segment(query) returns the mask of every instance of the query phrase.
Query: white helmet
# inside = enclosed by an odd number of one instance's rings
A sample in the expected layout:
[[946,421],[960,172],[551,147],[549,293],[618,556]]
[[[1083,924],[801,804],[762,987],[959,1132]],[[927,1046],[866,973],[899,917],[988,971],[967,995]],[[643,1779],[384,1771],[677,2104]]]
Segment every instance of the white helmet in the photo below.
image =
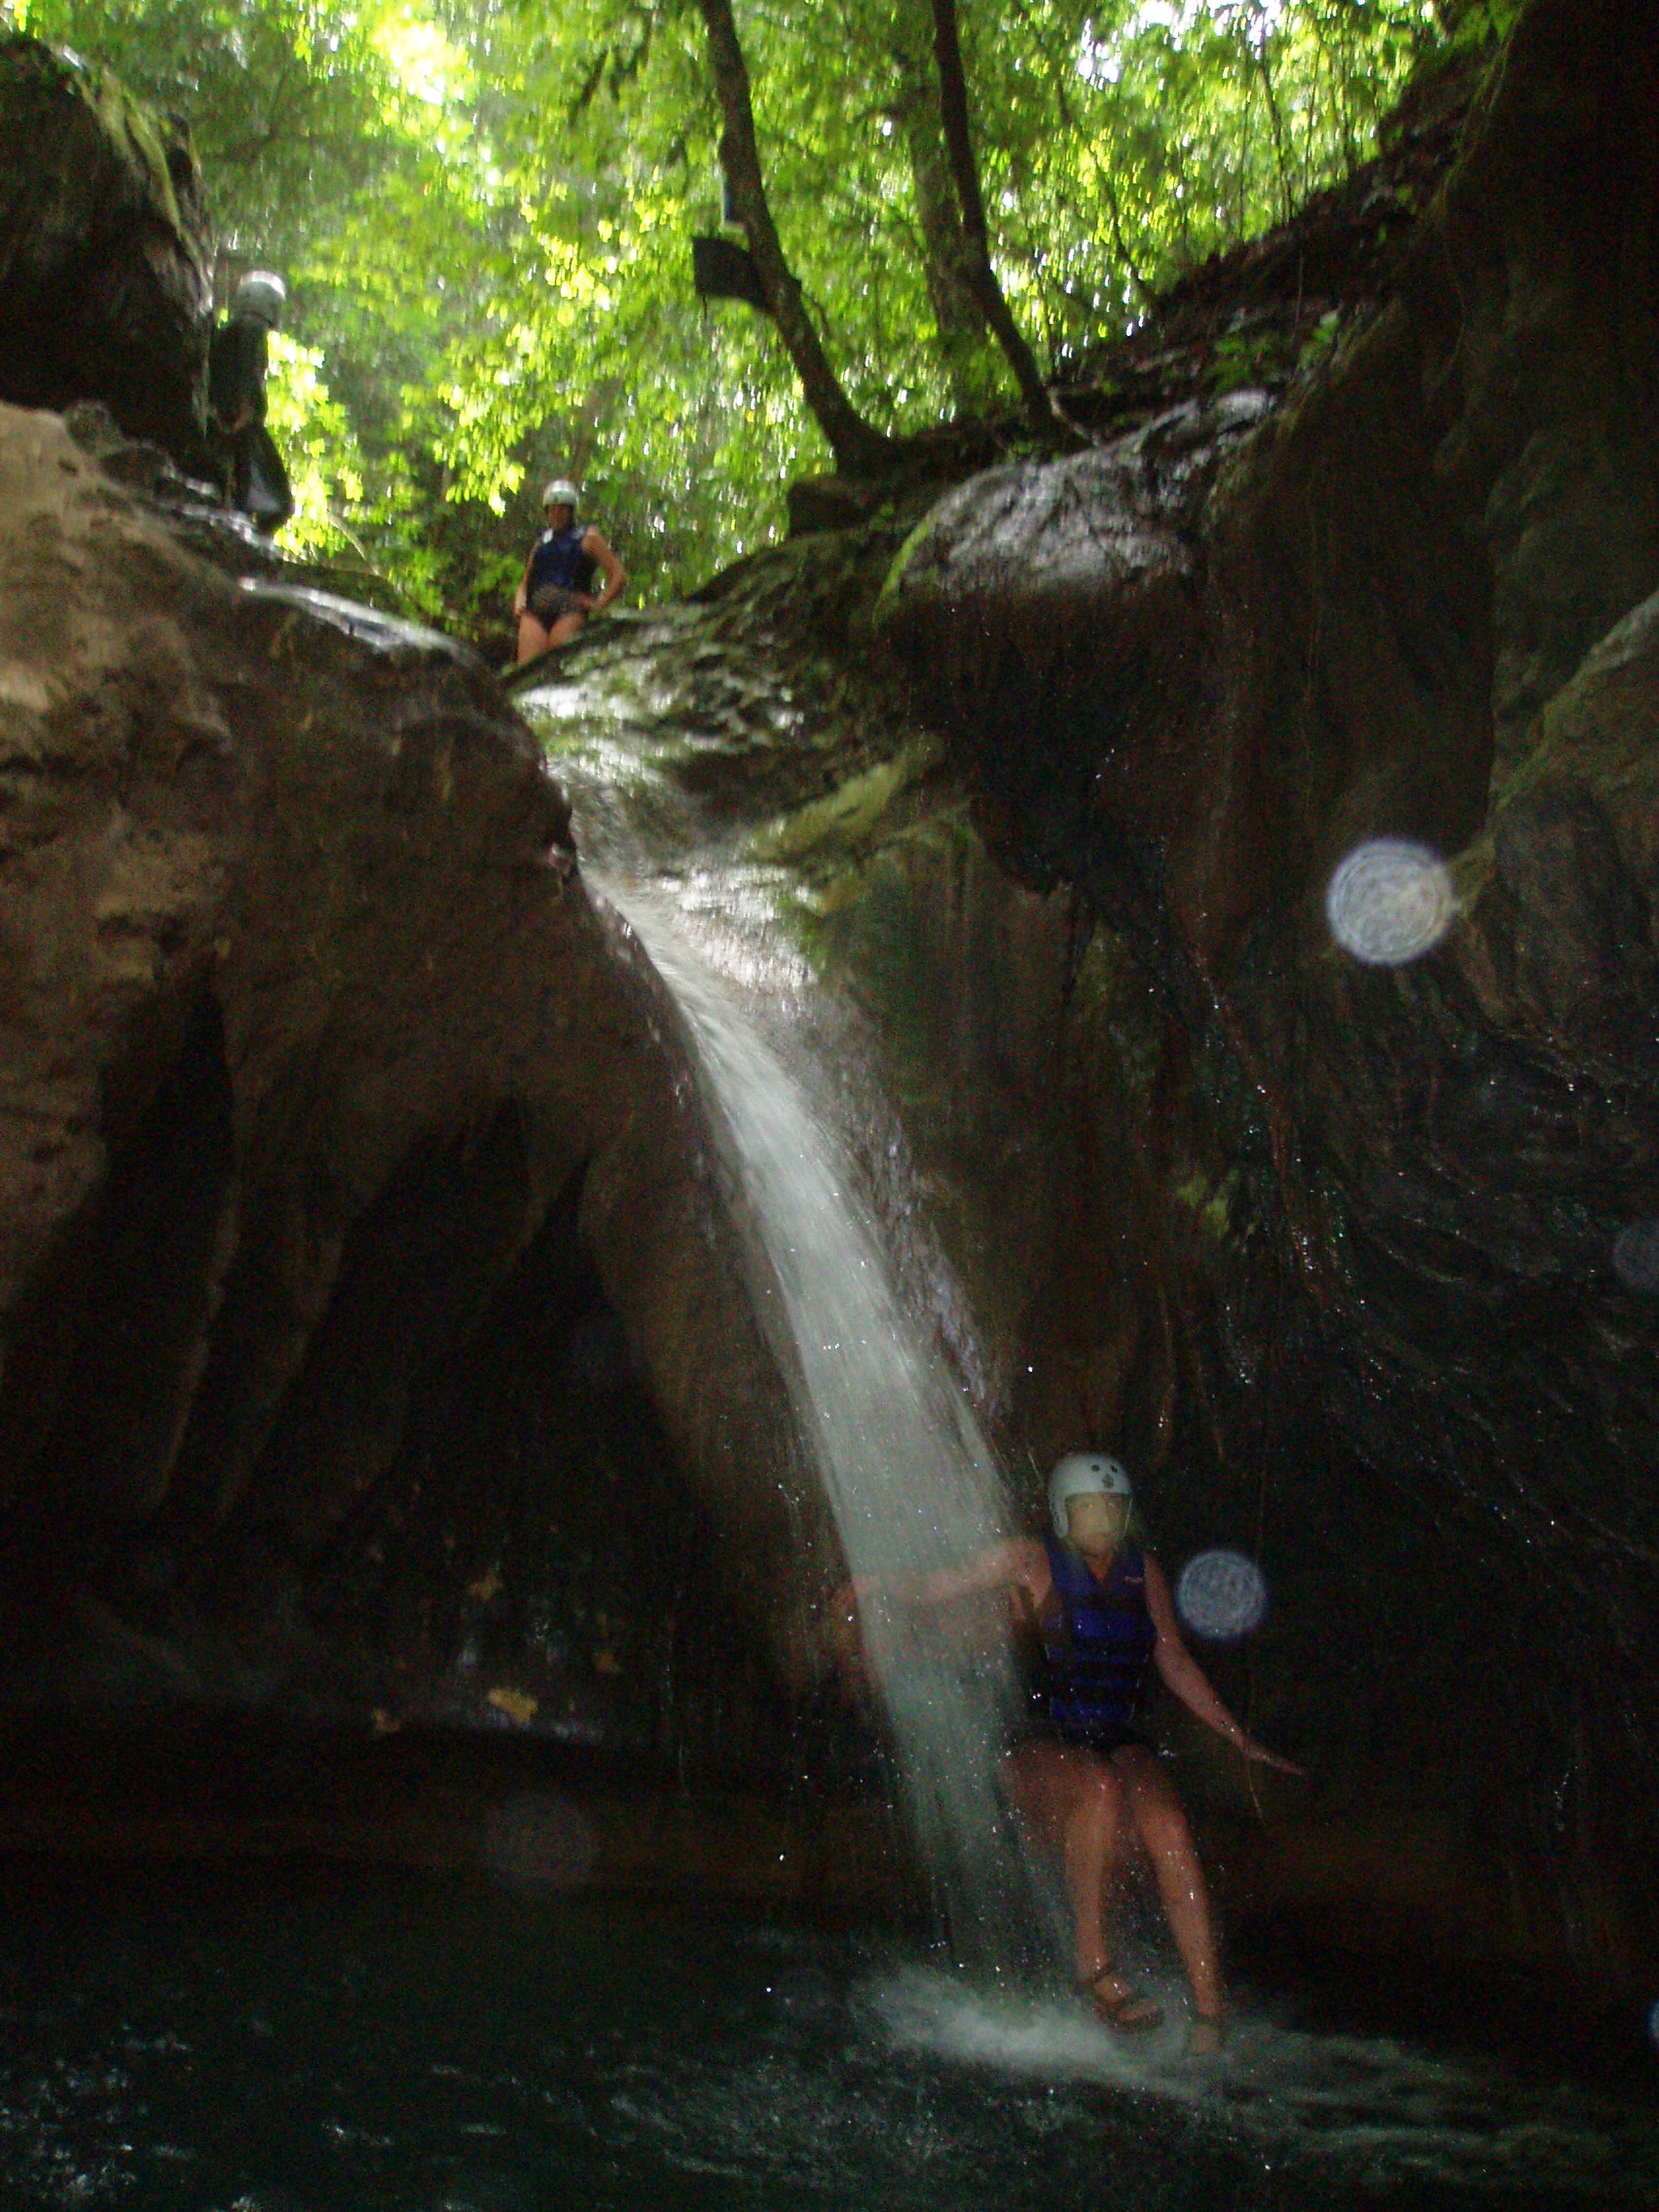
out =
[[1128,1472],[1120,1460],[1110,1455],[1081,1453],[1066,1455],[1055,1464],[1049,1485],[1049,1500],[1055,1532],[1063,1541],[1069,1533],[1068,1500],[1078,1495],[1102,1495],[1131,1499],[1133,1490]]
[[579,494],[575,485],[568,479],[558,478],[549,481],[544,488],[541,497],[541,505],[568,504],[574,509],[579,503]]
[[261,321],[270,329],[277,328],[286,300],[286,287],[280,276],[272,272],[257,270],[248,273],[238,282],[232,303],[236,312]]

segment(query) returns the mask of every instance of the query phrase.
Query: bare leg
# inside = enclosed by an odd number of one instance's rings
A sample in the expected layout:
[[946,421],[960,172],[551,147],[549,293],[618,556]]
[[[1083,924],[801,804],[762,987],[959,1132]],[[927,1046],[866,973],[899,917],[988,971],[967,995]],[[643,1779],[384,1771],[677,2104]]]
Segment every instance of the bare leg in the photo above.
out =
[[1106,1896],[1116,1869],[1124,1821],[1124,1789],[1110,1762],[1082,1748],[1048,1742],[1020,1745],[1004,1762],[1005,1781],[1013,1803],[1037,1839],[1060,1858],[1073,1916],[1074,1964],[1077,1980],[1096,1994],[1108,2011],[1131,1996],[1129,1984],[1110,1969],[1104,1922]]
[[1174,1790],[1150,1751],[1133,1745],[1118,1751],[1113,1761],[1121,1779],[1127,1813],[1151,1862],[1166,1918],[1187,1976],[1198,2021],[1218,2025],[1224,2009],[1216,1932],[1207,1888],[1185,1813]]
[[1091,1770],[1079,1776],[1063,1825],[1062,1862],[1074,1918],[1074,1962],[1078,1982],[1092,1985],[1109,1964],[1104,1928],[1106,1891],[1115,1866],[1122,1813],[1122,1791],[1105,1762],[1091,1762]]
[[519,616],[517,661],[521,666],[546,649],[550,642],[550,633],[534,614],[526,610]]
[[560,645],[568,643],[577,635],[585,625],[586,617],[584,612],[578,609],[560,616],[546,633],[547,644],[549,647]]

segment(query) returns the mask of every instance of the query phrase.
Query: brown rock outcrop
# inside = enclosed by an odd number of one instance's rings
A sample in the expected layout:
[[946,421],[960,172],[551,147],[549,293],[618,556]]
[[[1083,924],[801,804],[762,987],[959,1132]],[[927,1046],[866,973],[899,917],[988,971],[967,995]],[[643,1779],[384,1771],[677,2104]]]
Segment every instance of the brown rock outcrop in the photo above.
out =
[[63,410],[80,400],[101,400],[129,438],[153,441],[187,464],[201,445],[211,297],[209,257],[200,173],[184,127],[132,98],[109,73],[19,32],[0,38],[0,403]]
[[[777,1486],[792,1461],[786,1398],[755,1321],[672,1010],[618,926],[591,904],[573,864],[562,795],[492,680],[446,641],[271,579],[236,581],[181,549],[155,515],[100,475],[53,416],[0,411],[0,1498],[10,1646],[111,1600],[197,1665],[208,1630],[270,1689],[316,1650],[308,1576],[341,1574],[341,1531],[358,1528],[357,1571],[419,1524],[426,1546],[388,1641],[415,1672],[443,1665],[464,1628],[463,1585],[488,1590],[528,1468],[486,1485],[494,1504],[455,1514],[410,1415],[442,1370],[461,1391],[477,1380],[481,1322],[522,1344],[512,1385],[544,1426],[569,1382],[548,1317],[610,1309],[723,1556],[719,1581],[788,1672],[802,1583],[782,1588],[765,1563],[813,1540],[816,1506]],[[666,1493],[614,1478],[594,1511],[616,1559]],[[521,1451],[498,1423],[450,1459]],[[613,1676],[620,1620],[582,1631]]]

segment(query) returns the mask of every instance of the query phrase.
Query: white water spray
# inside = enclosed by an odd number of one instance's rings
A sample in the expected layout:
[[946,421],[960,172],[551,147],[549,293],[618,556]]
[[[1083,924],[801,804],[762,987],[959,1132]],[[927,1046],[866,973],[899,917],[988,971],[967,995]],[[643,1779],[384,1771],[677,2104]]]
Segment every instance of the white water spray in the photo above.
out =
[[[631,925],[682,1014],[695,1044],[712,1116],[729,1148],[786,1311],[769,1313],[801,1430],[813,1452],[852,1573],[903,1580],[965,1560],[1006,1530],[1001,1478],[956,1382],[903,1309],[870,1203],[861,1195],[846,1153],[761,1032],[740,993],[702,954],[666,900],[636,888],[601,885],[605,895]],[[1015,1687],[1005,1651],[953,1652],[929,1617],[899,1606],[865,1609],[866,1641],[889,1715],[910,1825],[939,1888],[959,1957],[1005,1972],[1029,1952],[1037,1922],[1022,1854],[1002,1808],[996,1768]]]

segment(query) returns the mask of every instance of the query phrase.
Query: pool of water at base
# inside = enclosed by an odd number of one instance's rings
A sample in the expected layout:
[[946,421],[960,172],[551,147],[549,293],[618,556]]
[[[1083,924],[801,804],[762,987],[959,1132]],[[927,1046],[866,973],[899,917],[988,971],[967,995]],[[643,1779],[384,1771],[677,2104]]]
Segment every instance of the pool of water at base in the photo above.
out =
[[98,1868],[11,1863],[0,1948],[0,2207],[123,2207],[128,2212],[1051,2212],[1110,2201],[1116,2212],[1387,2212],[1659,2204],[1659,2105],[1636,2083],[1605,2093],[1387,2037],[1299,2026],[1288,2005],[1242,1996],[1223,2060],[1185,2061],[1176,2018],[1150,2038],[1117,2040],[1068,1999],[973,1988],[913,1944],[800,1926],[646,1912],[479,1879],[290,1867]]

